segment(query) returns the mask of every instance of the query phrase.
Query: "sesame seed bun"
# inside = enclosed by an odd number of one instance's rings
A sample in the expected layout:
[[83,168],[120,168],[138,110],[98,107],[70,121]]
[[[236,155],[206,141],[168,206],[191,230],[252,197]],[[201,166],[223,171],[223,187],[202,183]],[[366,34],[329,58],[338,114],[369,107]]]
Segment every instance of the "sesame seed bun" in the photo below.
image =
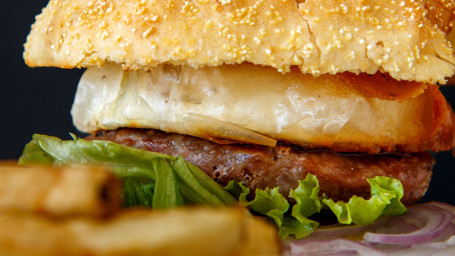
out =
[[429,83],[445,83],[445,78],[452,76],[455,69],[455,59],[453,51],[445,37],[453,24],[455,5],[453,0],[364,0],[352,0],[340,2],[336,0],[317,1],[313,0],[299,1],[246,0],[164,1],[153,0],[135,1],[77,0],[65,1],[51,0],[34,25],[25,45],[25,60],[29,66],[56,66],[65,68],[99,66],[109,62],[115,62],[130,70],[148,70],[160,64],[187,65],[192,67],[209,66],[247,62],[276,68],[279,72],[288,72],[292,66],[296,66],[304,73],[319,75],[327,73],[332,74],[348,71],[356,73],[365,72],[371,74],[384,71],[397,80],[411,80]]
[[[448,39],[450,42],[453,48],[455,49],[455,30],[454,28],[448,36]],[[448,84],[451,85],[455,85],[455,76],[453,76],[448,80]]]

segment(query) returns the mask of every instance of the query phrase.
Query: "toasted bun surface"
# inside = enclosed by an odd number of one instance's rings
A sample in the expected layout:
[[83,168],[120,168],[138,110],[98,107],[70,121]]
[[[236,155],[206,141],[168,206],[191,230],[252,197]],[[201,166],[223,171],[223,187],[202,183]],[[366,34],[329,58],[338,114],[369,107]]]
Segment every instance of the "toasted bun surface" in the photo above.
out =
[[[453,48],[455,49],[455,30],[454,28],[448,36],[448,39],[450,42]],[[448,82],[449,85],[455,85],[455,75],[451,77]]]
[[52,0],[37,18],[26,43],[24,57],[29,66],[88,67],[109,62],[121,63],[126,70],[149,69],[163,63],[196,67],[248,62],[273,67],[282,72],[288,72],[291,66],[298,66],[302,72],[316,75],[328,73],[332,74],[348,71],[356,73],[365,72],[372,74],[378,72],[387,72],[396,80],[413,80],[431,83],[442,83],[455,72],[455,57],[445,35],[453,24],[455,5],[453,0],[373,0],[325,1],[307,0],[302,3],[298,1],[246,0],[165,1],[151,0],[137,1],[77,0],[66,1]]
[[[322,147],[341,152],[365,152],[394,151],[409,152],[449,150],[455,146],[452,111],[435,85],[430,85],[423,94],[400,101],[369,97],[370,91],[358,91],[350,75],[322,75],[316,78],[296,71],[283,75],[273,69],[244,64],[240,65],[201,68],[197,69],[185,66],[161,65],[149,72],[141,71],[122,71],[121,66],[110,64],[101,69],[95,67],[88,69],[81,79],[72,110],[73,120],[79,130],[89,132],[101,130],[111,130],[122,127],[148,128],[191,135],[219,142],[225,140],[274,146],[273,140],[283,141],[302,146],[315,148]],[[269,141],[260,136],[269,136]]]

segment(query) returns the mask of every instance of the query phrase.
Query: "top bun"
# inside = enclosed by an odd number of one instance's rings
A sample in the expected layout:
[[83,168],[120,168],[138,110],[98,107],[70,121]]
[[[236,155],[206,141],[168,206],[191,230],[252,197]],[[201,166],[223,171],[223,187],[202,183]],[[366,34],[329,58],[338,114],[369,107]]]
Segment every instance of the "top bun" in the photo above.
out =
[[[451,44],[454,49],[455,49],[455,29],[453,29],[449,35],[447,37]],[[448,82],[449,85],[455,85],[455,75],[451,77]]]
[[72,0],[66,1],[52,0],[37,18],[25,45],[25,60],[29,66],[57,66],[65,68],[99,66],[107,62],[122,64],[125,69],[149,69],[163,63],[196,67],[250,62],[258,65],[271,66],[282,72],[288,72],[291,66],[298,66],[302,72],[317,75],[327,73],[333,74],[348,71],[356,73],[365,72],[371,74],[378,72],[388,73],[397,80],[411,80],[429,83],[445,83],[445,78],[453,75],[455,68],[455,58],[453,50],[445,37],[453,25],[455,6],[455,0],[349,0],[345,1],[331,0],[318,1],[272,0],[173,0],[168,1],[152,0],[130,1],[90,0]]

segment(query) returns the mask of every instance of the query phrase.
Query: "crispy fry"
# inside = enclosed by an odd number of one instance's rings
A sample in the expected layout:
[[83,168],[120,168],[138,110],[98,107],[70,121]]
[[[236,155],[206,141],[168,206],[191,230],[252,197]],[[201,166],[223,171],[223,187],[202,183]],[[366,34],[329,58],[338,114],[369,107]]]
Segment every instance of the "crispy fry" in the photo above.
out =
[[244,226],[243,226],[245,233],[243,237],[244,245],[240,247],[238,247],[236,251],[233,255],[243,255],[247,256],[256,255],[277,255],[280,248],[276,245],[281,243],[278,239],[277,235],[277,231],[274,231],[268,223],[261,221],[256,218],[247,218]]
[[0,255],[19,255],[174,255],[279,255],[279,245],[276,235],[276,231],[270,226],[248,215],[242,208],[181,208],[176,210],[160,211],[135,210],[122,213],[113,218],[105,220],[99,219],[76,218],[67,220],[60,219],[56,220],[26,213],[0,212]]
[[97,167],[68,167],[56,168],[34,167],[21,167],[9,165],[4,165],[0,167],[0,210],[16,210],[47,214],[53,216],[103,216],[111,214],[120,207],[120,185],[112,174],[105,170]]
[[[155,255],[278,255],[280,247],[275,228],[251,216],[243,208],[183,208],[165,211],[156,211],[139,209],[120,212],[119,207],[120,200],[118,183],[110,173],[98,167],[21,167],[3,164],[0,168],[0,179],[3,183],[0,187],[0,255]],[[115,212],[119,213],[109,218],[96,218]]]

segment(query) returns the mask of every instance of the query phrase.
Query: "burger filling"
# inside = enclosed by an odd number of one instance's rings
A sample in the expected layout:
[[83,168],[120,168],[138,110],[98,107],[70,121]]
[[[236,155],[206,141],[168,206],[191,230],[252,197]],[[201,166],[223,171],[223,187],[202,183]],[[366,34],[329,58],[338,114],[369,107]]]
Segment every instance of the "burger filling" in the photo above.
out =
[[361,196],[368,199],[371,194],[367,178],[372,178],[376,176],[385,176],[392,177],[401,181],[405,192],[401,201],[406,204],[411,204],[417,201],[422,197],[429,185],[434,161],[430,154],[426,153],[400,154],[342,154],[327,150],[303,150],[292,146],[280,144],[274,147],[232,144],[226,144],[222,145],[192,136],[167,133],[155,130],[133,129],[121,129],[113,131],[102,131],[87,138],[91,140],[107,140],[128,146],[150,151],[162,153],[174,156],[181,156],[191,163],[197,166],[209,176],[225,187],[232,180],[242,183],[253,191],[260,189],[273,188],[278,187],[281,194],[288,196],[290,189],[297,188],[299,180],[303,180],[309,173],[318,177],[321,194],[326,194],[335,201],[342,200],[347,202],[354,195]]
[[342,224],[367,224],[384,215],[400,215],[406,211],[404,204],[411,204],[419,200],[428,188],[434,162],[428,151],[449,150],[455,146],[453,127],[454,114],[436,86],[413,82],[397,81],[383,74],[368,75],[347,73],[315,77],[293,70],[283,75],[274,69],[247,64],[195,68],[162,64],[148,71],[124,71],[119,65],[107,64],[103,68],[94,67],[87,69],[80,82],[72,110],[74,123],[78,129],[92,134],[85,140],[64,141],[53,137],[38,135],[25,147],[20,163],[84,164],[107,165],[123,180],[125,189],[122,196],[127,206],[151,206],[157,208],[177,207],[186,204],[230,205],[236,202],[258,214],[265,215],[276,223],[282,236],[304,237],[320,225],[315,220],[314,214],[327,211]]

